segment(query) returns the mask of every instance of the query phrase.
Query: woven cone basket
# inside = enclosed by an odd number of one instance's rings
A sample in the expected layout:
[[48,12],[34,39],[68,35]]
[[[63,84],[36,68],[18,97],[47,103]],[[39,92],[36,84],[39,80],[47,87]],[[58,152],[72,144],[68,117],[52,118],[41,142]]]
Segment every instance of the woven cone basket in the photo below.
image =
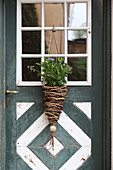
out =
[[67,86],[53,86],[45,85],[44,87],[43,85],[44,101],[45,111],[45,115],[46,115],[50,124],[52,125],[50,129],[51,131],[52,147],[54,151],[54,138],[53,138],[55,134],[56,127],[55,126],[56,122],[58,121],[60,117],[61,111],[63,108],[63,104],[66,98],[68,97],[67,94],[68,91]]

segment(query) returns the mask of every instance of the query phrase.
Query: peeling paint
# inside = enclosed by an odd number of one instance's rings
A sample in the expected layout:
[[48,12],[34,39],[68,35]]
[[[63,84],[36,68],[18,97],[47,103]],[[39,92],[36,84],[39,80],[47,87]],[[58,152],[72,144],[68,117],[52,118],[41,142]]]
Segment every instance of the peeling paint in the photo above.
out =
[[27,160],[27,156],[23,156],[26,158]]
[[5,101],[4,103],[4,109],[5,107]]
[[73,145],[72,147],[79,147],[77,145]]
[[35,165],[35,163],[31,160],[33,159],[28,160]]
[[87,159],[82,158],[81,160],[85,161]]

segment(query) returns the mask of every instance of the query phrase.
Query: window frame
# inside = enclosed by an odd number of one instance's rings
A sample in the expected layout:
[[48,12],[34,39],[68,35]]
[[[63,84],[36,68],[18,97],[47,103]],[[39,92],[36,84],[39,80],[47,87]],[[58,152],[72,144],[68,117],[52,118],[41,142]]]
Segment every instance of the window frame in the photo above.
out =
[[[67,62],[67,58],[70,57],[86,57],[87,61],[86,71],[87,79],[86,81],[68,81],[67,84],[69,86],[91,86],[92,84],[92,73],[91,54],[91,11],[91,0],[48,0],[17,0],[17,44],[16,67],[16,82],[17,86],[42,86],[42,85],[41,81],[22,81],[22,58],[41,58],[41,61],[44,61],[44,57],[54,57],[58,56],[60,57],[64,56],[65,58],[65,62]],[[67,27],[67,17],[65,17],[65,20],[64,27],[55,27],[56,30],[64,30],[64,50],[65,50],[64,54],[45,54],[45,50],[44,31],[47,30],[52,30],[53,27],[44,27],[44,3],[64,3],[64,15],[67,16],[67,3],[74,3],[72,2],[83,3],[87,3],[87,13],[88,11],[87,18],[87,26],[85,27]],[[23,3],[40,3],[42,4],[41,15],[41,21],[42,26],[40,27],[22,27],[21,25],[22,20],[20,19],[22,18],[21,14],[21,4]],[[86,30],[87,32],[87,53],[85,54],[67,54],[67,48],[68,50],[67,43],[67,31],[69,30]],[[22,54],[22,31],[39,31],[37,30],[41,30],[41,54]]]

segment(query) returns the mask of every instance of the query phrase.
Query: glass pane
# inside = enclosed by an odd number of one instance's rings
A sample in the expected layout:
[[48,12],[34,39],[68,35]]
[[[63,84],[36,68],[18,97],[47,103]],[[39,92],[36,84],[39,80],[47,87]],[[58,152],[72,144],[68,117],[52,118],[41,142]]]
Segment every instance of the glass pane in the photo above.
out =
[[67,17],[68,15],[67,19],[68,27],[84,27],[88,24],[85,23],[87,23],[86,16],[86,12],[87,14],[86,9],[86,3],[68,3],[67,10]]
[[55,3],[56,4],[45,4],[45,26],[48,27],[53,27],[53,25],[56,27],[63,27],[64,25],[64,4],[60,3],[59,4]]
[[86,45],[87,31],[83,30],[79,30],[71,31],[69,29],[68,34],[68,54],[75,54],[82,53],[82,54],[86,53]]
[[22,27],[40,27],[41,25],[41,4],[22,4]]
[[22,54],[41,54],[41,31],[23,31],[22,34]]
[[41,62],[41,58],[34,58],[36,59],[32,58],[22,58],[22,81],[41,81],[41,77],[38,77],[36,72],[33,72],[29,69],[31,68],[29,67],[34,65],[37,70],[41,71],[41,68],[37,65],[34,63],[39,62],[40,63]]
[[58,31],[54,32],[50,31],[45,31],[45,53],[48,54],[64,54],[64,31]]
[[50,60],[55,61],[57,64],[58,58],[64,58],[64,61],[61,63],[64,64],[65,58],[63,57],[44,57]]
[[68,80],[71,81],[86,81],[87,80],[86,76],[87,78],[86,74],[87,70],[86,72],[87,68],[86,65],[87,59],[85,58],[77,58],[71,57],[73,58],[68,58],[68,63],[72,68],[72,74],[68,76]]

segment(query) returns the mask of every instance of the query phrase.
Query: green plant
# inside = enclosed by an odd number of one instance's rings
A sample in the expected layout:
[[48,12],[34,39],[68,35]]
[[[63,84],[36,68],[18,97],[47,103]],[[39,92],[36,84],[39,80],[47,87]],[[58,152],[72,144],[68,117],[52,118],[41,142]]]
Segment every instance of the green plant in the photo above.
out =
[[44,62],[38,63],[36,63],[36,65],[41,66],[42,70],[42,73],[38,70],[34,67],[36,66],[30,66],[31,71],[36,72],[37,72],[37,75],[42,77],[42,83],[54,86],[62,86],[67,82],[66,79],[67,75],[72,73],[72,67],[68,66],[65,62],[64,64],[64,58],[61,58],[59,57],[55,59],[53,58],[45,58]]

